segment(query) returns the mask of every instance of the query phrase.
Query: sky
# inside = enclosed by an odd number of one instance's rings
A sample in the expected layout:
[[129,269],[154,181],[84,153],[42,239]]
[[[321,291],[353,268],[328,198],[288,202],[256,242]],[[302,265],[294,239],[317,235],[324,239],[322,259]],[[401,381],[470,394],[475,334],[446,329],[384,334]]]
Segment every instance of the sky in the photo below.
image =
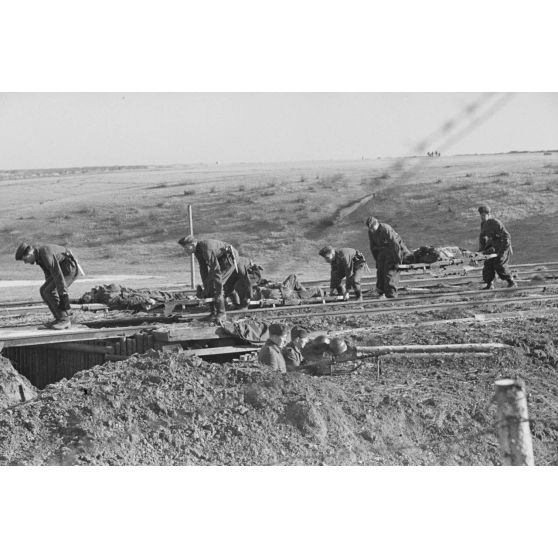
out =
[[[504,152],[514,150],[558,149],[558,93],[519,93],[506,97],[495,95],[477,109],[479,115],[499,99],[503,102],[491,117],[468,129],[475,114],[464,116],[466,107],[484,97],[479,93],[2,93],[0,97],[0,169],[149,164],[176,164],[321,160],[344,160],[418,154],[417,144],[429,137],[432,141],[424,145],[424,151],[444,148],[444,154]],[[440,131],[446,123],[458,115],[456,128],[464,128],[464,134],[450,146],[443,143],[449,135]]]

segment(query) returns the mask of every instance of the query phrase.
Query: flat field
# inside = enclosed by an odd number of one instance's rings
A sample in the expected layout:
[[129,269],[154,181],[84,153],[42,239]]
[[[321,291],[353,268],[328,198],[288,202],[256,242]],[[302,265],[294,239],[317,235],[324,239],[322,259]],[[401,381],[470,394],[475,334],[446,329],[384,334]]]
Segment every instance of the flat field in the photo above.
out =
[[[363,219],[372,213],[398,230],[410,248],[426,245],[453,245],[476,250],[479,224],[476,208],[481,203],[492,205],[495,215],[502,219],[512,234],[516,263],[558,260],[558,153],[536,153],[379,159],[357,161],[158,167],[131,167],[0,172],[0,281],[41,280],[36,271],[15,261],[13,254],[19,241],[67,244],[77,253],[92,282],[99,276],[122,275],[132,276],[120,281],[130,286],[150,284],[189,284],[189,263],[176,242],[179,237],[188,233],[187,204],[193,205],[195,231],[201,238],[218,238],[235,244],[240,252],[264,266],[266,277],[279,279],[292,271],[307,279],[327,276],[328,267],[316,254],[323,244],[361,248],[372,265]],[[28,295],[35,299],[36,285],[18,289],[0,289],[0,298]]]

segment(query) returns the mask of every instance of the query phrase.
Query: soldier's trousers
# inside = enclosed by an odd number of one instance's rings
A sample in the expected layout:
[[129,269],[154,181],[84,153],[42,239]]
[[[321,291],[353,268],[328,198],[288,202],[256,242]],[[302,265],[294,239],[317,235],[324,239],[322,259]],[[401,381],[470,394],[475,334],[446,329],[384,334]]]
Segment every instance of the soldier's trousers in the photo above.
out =
[[391,253],[387,252],[380,252],[376,261],[376,270],[377,278],[376,287],[378,294],[382,295],[383,294],[390,298],[397,296],[397,291],[399,280],[399,272],[396,268],[397,263]]
[[508,266],[511,254],[509,248],[495,258],[485,260],[482,274],[484,283],[491,283],[495,278],[496,274],[503,280],[510,282],[513,280]]
[[[56,320],[68,317],[68,312],[60,309],[60,298],[54,278],[50,277],[40,288],[40,294],[43,300],[47,305]],[[78,273],[77,268],[72,268],[71,274],[63,276],[64,278],[66,289],[73,283],[76,278]]]
[[346,284],[344,288],[341,283],[336,289],[340,295],[344,295],[347,290],[353,289],[358,298],[361,294],[361,281],[364,270],[364,265],[360,265],[362,266],[355,267],[352,275],[346,278]]

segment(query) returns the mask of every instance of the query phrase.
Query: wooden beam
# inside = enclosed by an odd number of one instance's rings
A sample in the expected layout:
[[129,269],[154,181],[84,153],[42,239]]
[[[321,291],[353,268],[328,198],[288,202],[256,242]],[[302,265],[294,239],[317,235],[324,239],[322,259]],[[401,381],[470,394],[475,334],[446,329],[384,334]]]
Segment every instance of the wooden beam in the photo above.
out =
[[53,344],[51,348],[64,351],[80,352],[85,353],[93,353],[100,354],[113,353],[115,348],[101,345],[91,345],[84,343],[68,342],[70,343],[65,343]]
[[357,346],[356,351],[362,355],[379,355],[395,353],[461,353],[486,352],[511,348],[511,346],[501,343],[466,343],[464,344],[451,344],[429,345],[404,345],[382,346]]

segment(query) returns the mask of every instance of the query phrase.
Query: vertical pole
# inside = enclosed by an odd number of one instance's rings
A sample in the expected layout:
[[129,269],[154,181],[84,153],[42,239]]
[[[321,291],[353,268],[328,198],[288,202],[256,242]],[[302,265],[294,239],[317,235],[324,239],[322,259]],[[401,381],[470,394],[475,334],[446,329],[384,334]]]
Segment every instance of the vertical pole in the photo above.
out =
[[[196,289],[195,264],[195,257],[193,253],[191,256],[191,285],[192,289]],[[189,229],[189,234],[192,235],[194,234],[193,225],[192,209],[192,205],[189,204],[188,207]]]
[[531,436],[528,419],[528,413],[525,386],[522,380],[503,379],[495,381],[496,391],[497,415],[498,434],[502,456],[502,465],[522,466],[526,465],[530,466],[534,465],[534,461]]

